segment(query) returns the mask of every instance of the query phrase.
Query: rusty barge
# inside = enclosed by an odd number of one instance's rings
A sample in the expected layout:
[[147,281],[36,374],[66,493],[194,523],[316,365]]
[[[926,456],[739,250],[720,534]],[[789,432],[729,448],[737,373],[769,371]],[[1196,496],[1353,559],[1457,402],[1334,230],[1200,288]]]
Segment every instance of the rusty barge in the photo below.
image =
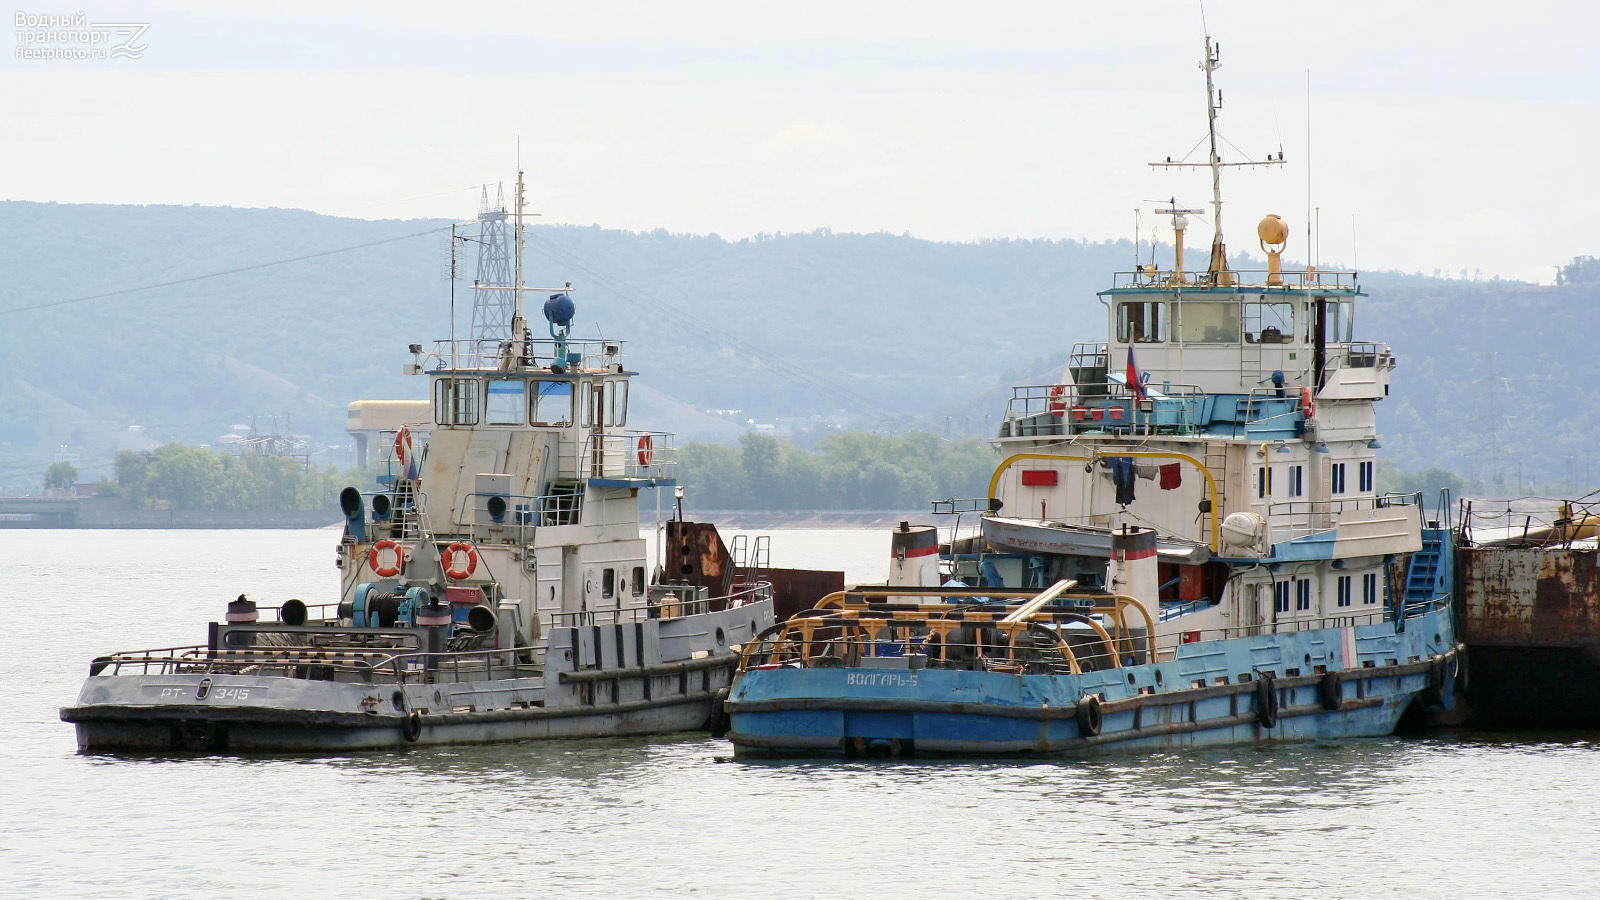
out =
[[1462,500],[1455,535],[1457,586],[1455,601],[1461,638],[1467,647],[1470,670],[1465,695],[1475,725],[1512,728],[1600,727],[1600,499],[1593,494],[1578,500]]

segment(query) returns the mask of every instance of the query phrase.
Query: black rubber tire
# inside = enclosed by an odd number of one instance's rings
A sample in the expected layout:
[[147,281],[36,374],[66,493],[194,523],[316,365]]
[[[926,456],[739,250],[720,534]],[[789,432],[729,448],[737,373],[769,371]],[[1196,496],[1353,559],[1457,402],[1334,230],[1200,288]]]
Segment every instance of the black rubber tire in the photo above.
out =
[[725,687],[714,692],[712,699],[712,707],[707,721],[706,726],[712,737],[720,739],[726,737],[729,731],[729,719],[725,706],[726,701],[729,695],[729,688]]
[[1438,709],[1443,709],[1447,708],[1450,679],[1448,673],[1449,662],[1443,657],[1437,657],[1431,661],[1428,671],[1428,685],[1424,696],[1427,707]]
[[1339,709],[1342,701],[1342,682],[1338,674],[1334,672],[1326,672],[1320,678],[1318,684],[1318,697],[1323,708],[1331,711]]
[[1278,717],[1279,707],[1274,678],[1270,676],[1263,676],[1256,682],[1255,693],[1257,718],[1263,728],[1270,729],[1276,726]]
[[405,719],[403,725],[403,736],[407,742],[416,742],[420,737],[422,729],[422,720],[419,712],[413,711]]
[[1103,717],[1099,697],[1087,695],[1078,700],[1075,713],[1080,737],[1091,737],[1100,735],[1103,723]]

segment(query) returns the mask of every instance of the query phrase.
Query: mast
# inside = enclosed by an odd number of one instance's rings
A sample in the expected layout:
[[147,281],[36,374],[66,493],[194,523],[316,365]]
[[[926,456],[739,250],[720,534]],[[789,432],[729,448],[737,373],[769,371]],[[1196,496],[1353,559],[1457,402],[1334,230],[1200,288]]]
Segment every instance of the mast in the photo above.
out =
[[1269,155],[1262,161],[1222,162],[1218,148],[1217,115],[1222,106],[1221,91],[1214,85],[1213,72],[1220,67],[1220,43],[1214,45],[1208,33],[1205,37],[1205,54],[1200,65],[1205,74],[1207,98],[1208,144],[1209,156],[1205,164],[1169,158],[1163,161],[1151,163],[1151,167],[1196,168],[1205,167],[1211,169],[1213,197],[1214,234],[1208,270],[1208,278],[1213,285],[1229,285],[1233,284],[1233,273],[1228,269],[1222,222],[1222,196],[1220,186],[1220,173],[1225,166],[1241,166],[1281,165],[1284,161],[1282,149],[1275,156]]
[[1214,219],[1214,234],[1208,271],[1214,283],[1231,283],[1231,275],[1227,274],[1222,218],[1222,199],[1220,187],[1221,162],[1217,147],[1216,117],[1220,106],[1220,96],[1215,92],[1212,74],[1220,65],[1219,49],[1213,50],[1210,35],[1205,35],[1205,53],[1201,66],[1205,73],[1207,97],[1209,151],[1209,166],[1212,174]]
[[523,294],[526,289],[524,284],[523,261],[525,246],[524,221],[525,194],[524,187],[524,173],[519,168],[514,205],[514,230],[515,268],[513,294],[514,298],[511,341],[524,341],[526,332],[523,303]]

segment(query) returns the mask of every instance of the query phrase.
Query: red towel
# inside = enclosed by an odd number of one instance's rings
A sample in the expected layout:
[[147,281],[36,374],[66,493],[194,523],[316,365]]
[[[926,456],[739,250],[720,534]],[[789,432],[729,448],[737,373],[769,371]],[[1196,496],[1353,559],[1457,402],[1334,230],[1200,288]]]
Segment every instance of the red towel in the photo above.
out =
[[1181,469],[1181,463],[1171,463],[1160,466],[1159,484],[1160,490],[1171,490],[1179,488],[1182,482]]

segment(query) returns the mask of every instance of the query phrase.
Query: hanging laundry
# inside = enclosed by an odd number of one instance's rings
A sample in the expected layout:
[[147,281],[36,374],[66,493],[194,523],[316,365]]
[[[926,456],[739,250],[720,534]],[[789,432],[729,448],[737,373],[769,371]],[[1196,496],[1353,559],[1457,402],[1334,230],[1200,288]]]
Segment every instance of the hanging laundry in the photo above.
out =
[[1141,479],[1148,480],[1152,480],[1156,478],[1160,469],[1156,464],[1140,463],[1134,463],[1135,474]]
[[1161,490],[1173,490],[1181,487],[1182,481],[1181,463],[1173,463],[1160,466],[1160,477],[1159,486]]
[[1134,462],[1132,458],[1120,457],[1112,457],[1111,462],[1112,479],[1115,486],[1115,502],[1125,507],[1135,501],[1135,477]]

